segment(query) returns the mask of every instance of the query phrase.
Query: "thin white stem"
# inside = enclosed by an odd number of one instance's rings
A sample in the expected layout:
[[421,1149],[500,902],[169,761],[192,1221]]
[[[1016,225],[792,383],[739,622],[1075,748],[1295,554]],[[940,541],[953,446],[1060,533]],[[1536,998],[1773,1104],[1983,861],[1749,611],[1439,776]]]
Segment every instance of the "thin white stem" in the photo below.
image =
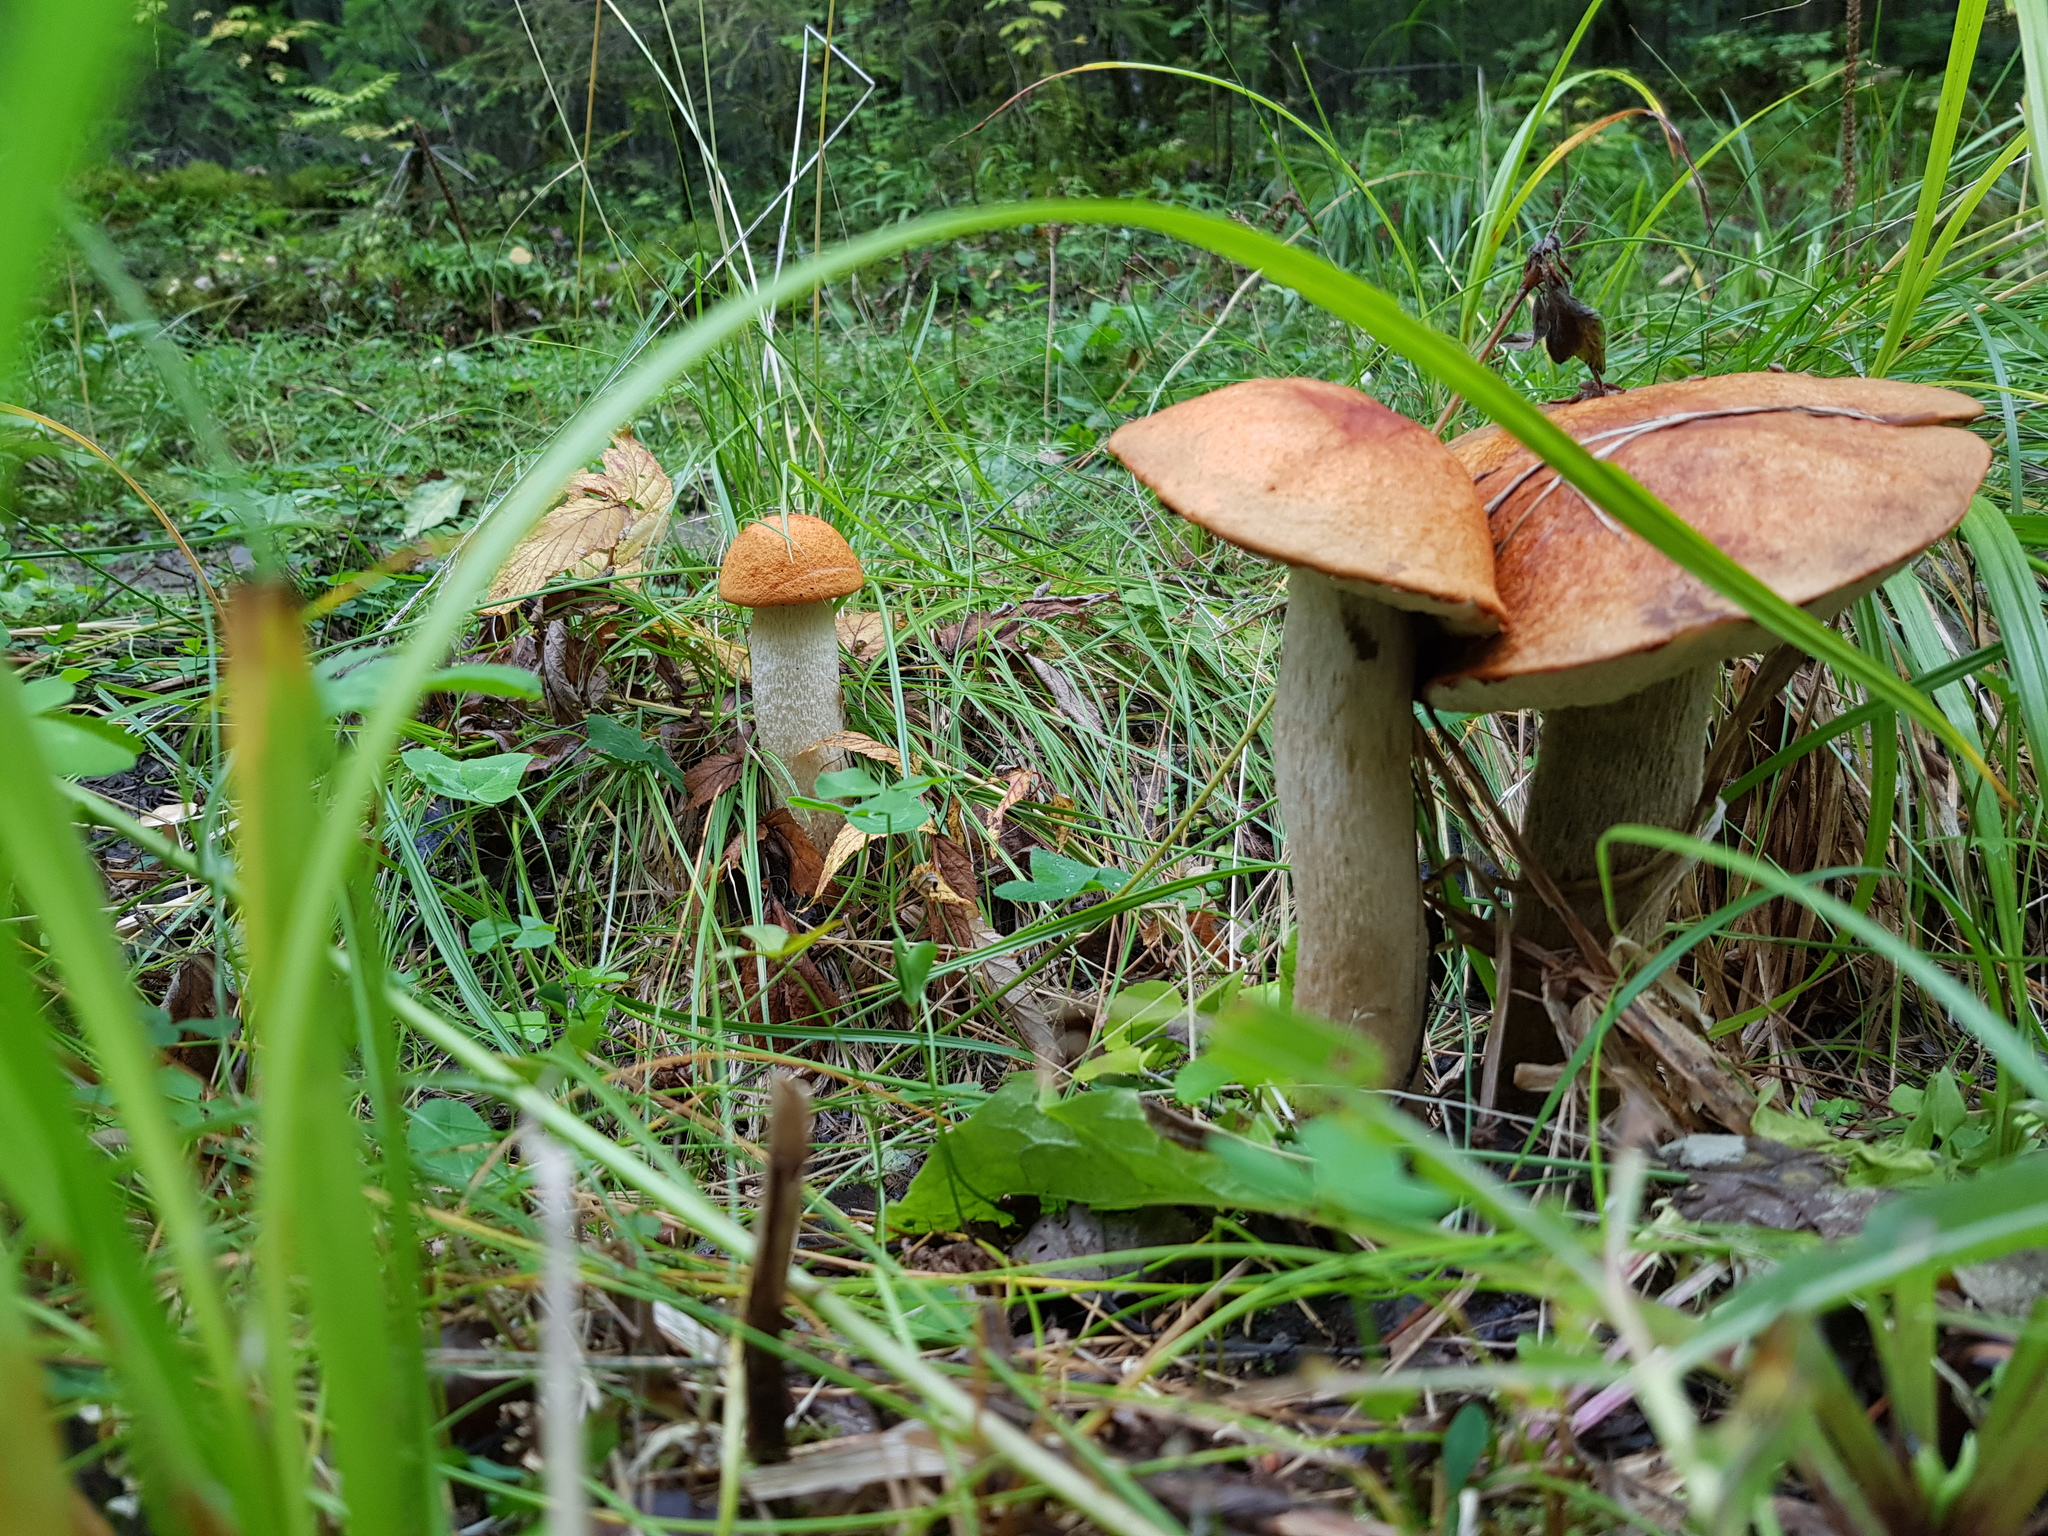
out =
[[573,1162],[565,1148],[529,1117],[522,1132],[525,1154],[535,1173],[539,1221],[543,1240],[541,1402],[541,1446],[548,1536],[588,1536],[588,1512],[583,1480],[583,1368],[576,1326],[578,1287],[574,1232]]

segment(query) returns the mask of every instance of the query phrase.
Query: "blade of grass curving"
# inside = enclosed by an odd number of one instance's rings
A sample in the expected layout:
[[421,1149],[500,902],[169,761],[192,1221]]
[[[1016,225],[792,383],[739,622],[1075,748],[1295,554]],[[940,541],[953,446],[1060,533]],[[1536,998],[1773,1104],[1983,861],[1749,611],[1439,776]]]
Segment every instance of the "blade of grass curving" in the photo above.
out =
[[[355,1091],[342,1074],[340,1021],[349,1012],[334,971],[322,962],[305,993],[310,1009],[278,1010],[280,951],[302,894],[298,879],[299,856],[319,817],[318,789],[332,755],[332,734],[317,700],[294,593],[276,583],[239,588],[228,605],[226,692],[247,969],[245,1011],[257,1048],[262,1131],[257,1233],[272,1402],[273,1453],[286,1476],[308,1455],[298,1441],[298,1415],[274,1410],[299,1398],[294,1302],[303,1281],[351,1531],[361,1536],[408,1536],[432,1525],[418,1442],[402,1443],[401,1432],[421,1419],[404,1378],[374,1225],[363,1191],[362,1142],[350,1110]],[[311,1506],[292,1509],[293,1529],[314,1529]]]
[[[73,1109],[74,1097],[48,1046],[43,1006],[23,967],[18,945],[11,935],[0,938],[0,1135],[0,1187],[36,1238],[64,1256],[84,1285],[134,1423],[137,1463],[152,1521],[171,1531],[204,1530],[232,1508],[221,1475],[209,1462],[223,1449],[207,1430],[214,1417],[195,1378],[195,1359],[172,1330],[130,1231],[107,1156],[91,1144]],[[210,1511],[206,1520],[187,1518],[196,1510]],[[240,1382],[229,1381],[224,1390],[239,1393]]]
[[[2044,620],[2039,583],[2009,519],[1981,495],[1973,500],[1961,528],[2008,653],[2007,666],[2018,701],[2026,739],[2035,764],[2048,762],[2048,620]],[[2025,506],[2018,415],[2011,392],[2001,393],[2010,510],[2019,513]],[[1973,315],[1999,386],[2008,383],[2003,350],[1979,317]]]
[[86,1035],[128,1137],[129,1146],[154,1205],[222,1410],[220,1457],[246,1530],[262,1530],[274,1515],[275,1494],[245,1395],[239,1349],[220,1290],[213,1240],[180,1138],[156,1081],[156,1054],[143,1028],[140,1004],[101,906],[103,895],[42,757],[13,668],[0,663],[0,738],[15,745],[0,756],[0,855],[46,938],[55,967],[64,980],[68,1010]]
[[1566,71],[1600,11],[1603,0],[1591,0],[1554,63],[1549,79],[1511,138],[1496,169],[1476,218],[1477,238],[1461,295],[1458,340],[1469,344],[1485,287],[1512,222],[1506,207],[1541,125],[1565,87]]
[[1940,99],[1931,135],[1915,216],[1897,278],[1893,304],[1879,352],[1869,371],[1873,376],[1884,377],[1897,357],[1931,274],[1922,272],[1942,200],[1959,123],[1965,105],[1988,0],[1959,0]]
[[78,5],[15,5],[0,16],[0,140],[0,204],[8,213],[0,228],[0,384],[13,377],[13,355],[42,288],[42,259],[56,224],[60,191],[84,156],[126,77],[139,32],[128,0],[82,0]]
[[1608,830],[1601,843],[1626,842],[1705,861],[1785,899],[1801,903],[1838,930],[1845,932],[1903,972],[1985,1047],[2036,1098],[2048,1099],[2048,1063],[2011,1024],[1987,1007],[1980,998],[1896,932],[1804,878],[1791,875],[1774,865],[1729,848],[1710,844],[1664,829],[1625,824]]
[[1593,456],[1455,341],[1409,316],[1392,296],[1318,257],[1225,218],[1142,202],[1053,199],[942,212],[873,232],[802,262],[750,294],[729,298],[651,352],[578,414],[480,526],[440,581],[440,591],[391,666],[381,697],[358,730],[356,747],[337,768],[327,812],[305,853],[291,931],[279,955],[281,1017],[307,1009],[317,961],[331,940],[340,889],[362,846],[358,831],[388,756],[428,676],[454,642],[495,572],[565,481],[602,448],[614,427],[647,408],[672,381],[736,335],[757,312],[905,248],[991,230],[1046,223],[1122,226],[1164,234],[1257,270],[1367,332],[1467,398],[1553,466],[1589,499],[1783,640],[1795,644],[1928,728],[2004,795],[1979,753],[1925,697],[1772,589],[1673,513],[1622,470]]
[[[1900,276],[1900,284],[1912,286],[1909,296],[1902,287],[1900,293],[1910,313],[1917,313],[1935,282],[1942,276],[1950,253],[1967,221],[2020,154],[2029,148],[2030,136],[2023,127],[1972,185],[1959,198],[1941,232],[1918,265]],[[1902,354],[1913,353],[1933,338],[1931,334],[1901,347]],[[1985,258],[1978,254],[1957,264],[1982,263]],[[1974,320],[1981,318],[1974,307],[1963,311]]]
[[17,1264],[12,1248],[0,1236],[0,1444],[7,1448],[0,1456],[0,1530],[57,1533],[71,1526],[71,1489],[62,1467],[45,1393],[43,1368],[23,1316]]
[[[2022,110],[2030,136],[2037,142],[2048,142],[2048,0],[2012,0],[2009,8],[2016,17],[2024,62]],[[2031,161],[2036,193],[2037,218],[2048,209],[2048,161],[2038,155]]]

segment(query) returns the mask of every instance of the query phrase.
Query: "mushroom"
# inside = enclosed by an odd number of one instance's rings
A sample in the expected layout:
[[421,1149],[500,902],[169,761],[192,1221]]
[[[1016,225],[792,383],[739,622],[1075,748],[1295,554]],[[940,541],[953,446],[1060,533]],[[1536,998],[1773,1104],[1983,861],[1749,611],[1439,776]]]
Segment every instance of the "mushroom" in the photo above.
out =
[[[1486,500],[1508,626],[1424,687],[1434,708],[1471,713],[1532,708],[1546,711],[1520,836],[1596,940],[1610,937],[1594,853],[1609,826],[1635,822],[1684,829],[1701,795],[1709,720],[1723,659],[1764,649],[1771,639],[1734,604],[1596,510],[1517,440],[1490,426],[1450,444]],[[1551,410],[1551,419],[1591,450],[1628,471],[1665,504],[1785,598],[1827,618],[1870,590],[1959,523],[1991,457],[1982,439],[1949,425],[1978,416],[1979,405],[1959,393],[1908,383],[1762,372],[1648,386]],[[1532,1113],[1543,1095],[1513,1086],[1513,1065],[1561,1061],[1561,1045],[1542,1004],[1522,990],[1511,996],[1499,1052],[1500,1107]],[[1651,849],[1615,847],[1612,862],[1623,925],[1641,938],[1661,927],[1672,890],[1654,888]],[[1569,947],[1566,922],[1532,893],[1515,898],[1514,934],[1549,950]]]
[[[812,797],[818,776],[845,761],[840,749],[818,744],[844,731],[834,600],[859,590],[865,580],[861,564],[844,538],[827,522],[809,515],[788,513],[743,528],[728,549],[720,570],[719,595],[727,601],[753,610],[747,639],[757,742],[786,770],[795,796]],[[805,819],[814,844],[825,846],[839,818],[819,811]]]
[[1378,1042],[1393,1082],[1407,1081],[1419,1057],[1428,980],[1411,767],[1416,615],[1427,615],[1459,634],[1490,634],[1500,614],[1484,517],[1467,474],[1427,430],[1353,389],[1310,379],[1263,379],[1232,385],[1122,426],[1107,445],[1170,509],[1227,541],[1290,567],[1284,643],[1273,726],[1275,774],[1297,909],[1296,1004],[1359,1029]]

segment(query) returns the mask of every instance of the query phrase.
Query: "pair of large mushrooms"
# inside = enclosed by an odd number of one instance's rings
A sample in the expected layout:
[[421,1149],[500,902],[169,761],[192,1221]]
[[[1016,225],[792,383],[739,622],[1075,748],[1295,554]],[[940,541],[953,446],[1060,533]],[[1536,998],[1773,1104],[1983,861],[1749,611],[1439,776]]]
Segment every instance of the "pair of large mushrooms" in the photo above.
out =
[[[1307,379],[1266,379],[1230,386],[1121,427],[1108,446],[1171,509],[1231,543],[1289,566],[1288,607],[1272,739],[1297,915],[1296,1003],[1374,1037],[1397,1083],[1419,1066],[1428,971],[1410,759],[1416,698],[1450,712],[1545,711],[1520,833],[1525,852],[1555,881],[1577,920],[1603,942],[1609,935],[1593,851],[1602,832],[1621,822],[1683,827],[1700,797],[1710,715],[1723,660],[1762,648],[1767,638],[1738,608],[1594,508],[1515,438],[1491,426],[1448,444],[1354,389]],[[1650,386],[1554,409],[1551,419],[1599,456],[1617,464],[1783,597],[1823,616],[1837,612],[1956,526],[1990,462],[1986,444],[1952,425],[1980,414],[1967,396],[1919,385],[1766,372]],[[1561,1060],[1560,1043],[1539,1000],[1517,988],[1505,1016],[1499,1108],[1529,1112],[1541,1098],[1513,1086],[1513,1064]],[[1549,949],[1566,947],[1568,922],[1525,888],[1514,898],[1514,933]],[[1625,889],[1647,853],[1618,848],[1615,866],[1633,927],[1662,925],[1664,892]]]

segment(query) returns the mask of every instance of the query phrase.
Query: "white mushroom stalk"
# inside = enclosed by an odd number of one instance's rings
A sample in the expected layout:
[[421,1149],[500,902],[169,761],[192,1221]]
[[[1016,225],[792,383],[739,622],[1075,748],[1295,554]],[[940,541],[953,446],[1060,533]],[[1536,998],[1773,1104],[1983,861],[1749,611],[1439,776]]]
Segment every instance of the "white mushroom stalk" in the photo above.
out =
[[1289,601],[1273,728],[1276,788],[1294,894],[1297,943],[1294,995],[1298,1007],[1359,1029],[1377,1043],[1392,1084],[1409,1082],[1420,1062],[1429,973],[1411,761],[1417,627],[1432,617],[1460,633],[1490,633],[1499,610],[1484,514],[1465,471],[1429,432],[1354,390],[1311,379],[1266,379],[1234,385],[1123,426],[1108,445],[1173,510],[1233,544],[1289,565]]

